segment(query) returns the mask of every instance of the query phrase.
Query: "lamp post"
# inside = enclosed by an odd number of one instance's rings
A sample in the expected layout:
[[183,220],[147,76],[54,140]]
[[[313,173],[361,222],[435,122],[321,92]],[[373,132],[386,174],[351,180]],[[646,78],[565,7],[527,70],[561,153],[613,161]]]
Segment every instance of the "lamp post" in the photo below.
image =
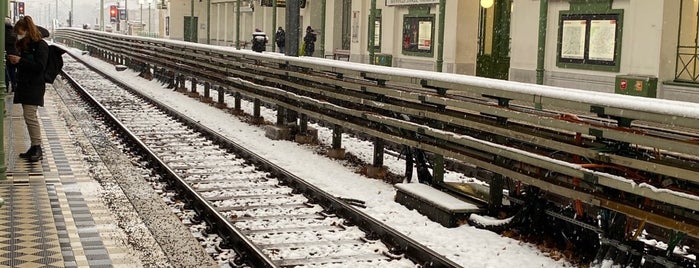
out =
[[[4,128],[5,121],[4,123],[5,115],[0,116],[0,180],[6,180],[6,174],[7,168],[5,164],[4,137],[5,137]],[[0,78],[0,111],[5,111],[5,98],[6,94],[5,77],[3,74]],[[4,4],[0,4],[0,14],[8,14],[8,7],[7,2],[2,3]],[[0,29],[0,39],[5,40],[5,35],[10,33],[5,33],[5,28]],[[6,66],[3,62],[0,66],[0,72],[5,73]],[[0,43],[0,51],[5,51],[5,42]]]
[[143,8],[144,0],[139,0],[138,2],[140,6],[140,19],[139,19],[142,25],[143,23]]
[[150,34],[151,28],[151,6],[152,0],[146,0],[148,5],[148,31]]

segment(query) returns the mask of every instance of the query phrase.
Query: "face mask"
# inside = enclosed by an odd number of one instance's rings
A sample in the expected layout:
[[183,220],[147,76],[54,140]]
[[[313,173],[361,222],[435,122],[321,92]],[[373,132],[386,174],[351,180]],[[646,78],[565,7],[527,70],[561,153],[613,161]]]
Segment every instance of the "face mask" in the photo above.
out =
[[17,35],[17,40],[20,40],[24,38],[26,36],[24,35]]

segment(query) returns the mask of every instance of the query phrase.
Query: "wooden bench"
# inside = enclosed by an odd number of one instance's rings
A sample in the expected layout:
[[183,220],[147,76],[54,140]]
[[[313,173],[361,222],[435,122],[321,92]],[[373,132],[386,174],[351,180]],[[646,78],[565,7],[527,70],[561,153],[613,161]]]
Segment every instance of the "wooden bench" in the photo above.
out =
[[349,50],[335,49],[334,49],[332,54],[330,55],[325,55],[326,58],[332,57],[335,60],[339,60],[344,59],[347,61],[351,60],[350,59],[350,52]]

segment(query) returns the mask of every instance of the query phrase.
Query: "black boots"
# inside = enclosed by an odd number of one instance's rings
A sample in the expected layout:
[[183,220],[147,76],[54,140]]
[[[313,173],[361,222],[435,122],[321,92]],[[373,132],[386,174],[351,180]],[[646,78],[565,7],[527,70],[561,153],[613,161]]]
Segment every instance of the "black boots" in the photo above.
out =
[[19,156],[20,158],[24,158],[31,162],[35,162],[40,160],[43,156],[41,146],[39,145],[35,145],[30,147],[26,153],[20,153]]

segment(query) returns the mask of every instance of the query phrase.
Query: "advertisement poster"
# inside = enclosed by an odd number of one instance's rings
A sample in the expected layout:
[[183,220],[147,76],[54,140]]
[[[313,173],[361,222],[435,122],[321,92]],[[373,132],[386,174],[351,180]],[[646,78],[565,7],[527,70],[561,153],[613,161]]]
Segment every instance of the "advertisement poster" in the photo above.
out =
[[616,20],[591,20],[590,31],[590,36],[589,59],[593,60],[610,61],[614,61],[616,34]]
[[564,20],[563,23],[562,31],[561,54],[561,58],[576,59],[584,59],[585,40],[586,20]]

